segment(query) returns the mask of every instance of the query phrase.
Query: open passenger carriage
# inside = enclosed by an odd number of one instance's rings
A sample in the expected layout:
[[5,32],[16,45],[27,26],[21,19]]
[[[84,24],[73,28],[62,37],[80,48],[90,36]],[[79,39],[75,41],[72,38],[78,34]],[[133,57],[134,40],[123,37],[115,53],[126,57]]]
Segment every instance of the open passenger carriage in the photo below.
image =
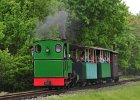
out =
[[101,48],[92,47],[82,46],[75,45],[71,45],[70,48],[70,52],[71,58],[73,62],[73,71],[77,74],[79,75],[79,80],[82,81],[88,80],[90,81],[109,80],[113,80],[118,81],[119,78],[118,73],[118,59],[117,55],[118,53],[114,51]]

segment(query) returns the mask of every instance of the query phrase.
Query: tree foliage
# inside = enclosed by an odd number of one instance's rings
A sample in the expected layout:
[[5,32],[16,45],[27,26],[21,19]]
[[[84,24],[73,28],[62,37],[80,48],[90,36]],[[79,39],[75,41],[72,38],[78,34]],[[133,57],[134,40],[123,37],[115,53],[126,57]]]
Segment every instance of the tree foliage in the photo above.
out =
[[[111,43],[114,42],[115,39],[117,35],[122,34],[124,33],[126,29],[127,17],[128,13],[127,8],[124,4],[122,4],[120,0],[110,1],[112,0],[76,0],[78,1],[72,0],[68,0],[69,6],[71,13],[75,13],[75,17],[79,17],[77,19],[81,21],[82,25],[80,31],[82,33],[81,36],[82,40],[86,41],[86,43],[82,41],[81,42],[82,44],[87,45],[94,45],[103,46],[105,47],[110,46]],[[110,41],[107,39],[110,38]]]
[[0,49],[0,74],[1,72],[0,80],[1,86],[0,84],[0,89],[11,91],[19,90],[23,90],[25,88],[31,88],[29,87],[33,85],[31,84],[33,80],[32,76],[33,74],[32,69],[33,69],[30,62],[31,62],[31,57],[27,55],[25,56],[14,56],[9,53],[8,49],[1,51]]
[[134,15],[130,14],[128,18],[129,24],[129,28],[128,32],[132,33],[135,37],[135,41],[132,42],[134,43],[130,46],[132,47],[131,52],[130,65],[131,65],[130,69],[131,68],[138,70],[140,69],[140,56],[139,58],[140,54],[140,40],[139,42],[140,36],[140,30],[139,32],[140,26],[140,14],[136,15]]
[[7,49],[9,49],[11,53],[16,54],[19,49],[23,47],[24,44],[25,46],[25,41],[29,39],[31,39],[30,38],[32,34],[35,30],[36,25],[37,21],[42,20],[48,15],[50,9],[49,8],[51,1],[39,0],[1,0],[0,3],[0,14],[1,12],[0,21],[0,25],[2,25],[2,27],[0,29],[1,42],[0,43],[1,49],[9,48]]
[[36,31],[36,26],[37,22],[45,20],[49,13],[54,13],[55,9],[53,7],[57,4],[57,0],[8,0],[0,0],[0,70],[1,68],[0,73],[2,73],[0,77],[0,89],[17,90],[22,90],[27,88],[28,87],[32,86],[33,80],[32,82],[33,75],[33,71],[30,51],[29,47],[32,43],[34,39],[33,37],[32,39],[33,33],[37,32]]

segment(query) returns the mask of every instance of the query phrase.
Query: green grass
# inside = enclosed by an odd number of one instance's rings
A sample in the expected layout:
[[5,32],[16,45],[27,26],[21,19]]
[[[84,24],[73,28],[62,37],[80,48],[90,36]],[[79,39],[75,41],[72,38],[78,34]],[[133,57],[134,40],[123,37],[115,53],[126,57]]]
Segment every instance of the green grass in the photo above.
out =
[[135,82],[137,83],[131,83],[124,85],[119,86],[111,87],[102,88],[97,90],[85,90],[74,92],[70,92],[63,94],[62,94],[59,96],[51,96],[47,98],[41,98],[41,100],[140,100],[140,82]]
[[140,78],[140,76],[128,75],[126,76],[122,76],[121,75],[120,80],[127,80],[136,78]]

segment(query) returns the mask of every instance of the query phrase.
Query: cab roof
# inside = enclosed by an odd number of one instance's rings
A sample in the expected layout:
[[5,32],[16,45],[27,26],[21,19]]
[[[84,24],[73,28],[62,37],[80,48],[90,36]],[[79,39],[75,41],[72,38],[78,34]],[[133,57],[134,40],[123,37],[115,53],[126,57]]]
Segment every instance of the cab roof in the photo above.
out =
[[53,40],[50,39],[46,40],[38,40],[33,42],[36,43],[34,42],[46,41],[54,41],[63,42],[60,40]]

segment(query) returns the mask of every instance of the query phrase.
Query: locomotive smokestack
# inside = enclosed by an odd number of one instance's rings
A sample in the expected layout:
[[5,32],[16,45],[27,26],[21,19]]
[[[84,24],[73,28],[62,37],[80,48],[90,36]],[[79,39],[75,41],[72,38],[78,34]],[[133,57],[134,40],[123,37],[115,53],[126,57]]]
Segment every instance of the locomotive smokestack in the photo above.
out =
[[59,13],[61,16],[59,20],[60,21],[59,24],[59,28],[60,36],[62,41],[66,41],[67,37],[66,39],[66,24],[68,17],[68,16],[67,12],[63,11],[59,12]]
[[59,29],[60,27],[60,37],[62,41],[66,41],[67,37],[66,39],[66,29],[65,24],[61,24],[63,25],[60,25]]
[[61,36],[61,40],[64,41],[68,40],[67,39],[65,35],[66,34],[62,34]]

